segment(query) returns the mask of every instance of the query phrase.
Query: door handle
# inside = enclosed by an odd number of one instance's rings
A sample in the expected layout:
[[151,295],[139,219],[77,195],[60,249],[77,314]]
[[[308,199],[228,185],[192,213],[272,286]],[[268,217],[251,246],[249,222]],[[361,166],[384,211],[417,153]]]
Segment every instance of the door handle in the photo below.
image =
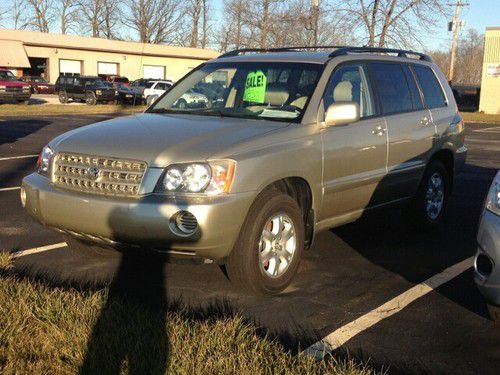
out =
[[423,126],[428,126],[430,123],[429,117],[425,116],[421,118],[420,123]]
[[384,135],[386,131],[385,127],[378,125],[372,130],[372,134],[375,135],[380,136]]

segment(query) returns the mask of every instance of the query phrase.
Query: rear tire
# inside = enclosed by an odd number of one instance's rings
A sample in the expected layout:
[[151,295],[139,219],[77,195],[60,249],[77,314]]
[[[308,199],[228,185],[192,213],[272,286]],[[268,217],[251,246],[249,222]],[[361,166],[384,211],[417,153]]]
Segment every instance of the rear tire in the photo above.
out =
[[58,95],[60,103],[65,104],[68,102],[68,97],[66,92],[64,91],[60,91]]
[[408,223],[412,226],[419,229],[423,228],[426,229],[434,228],[440,224],[444,215],[449,196],[450,186],[449,174],[444,165],[439,161],[435,160],[430,163],[425,171],[417,192],[412,201],[403,211],[405,217]]
[[251,293],[260,294],[277,294],[285,289],[291,282],[297,270],[304,246],[304,227],[302,211],[295,200],[289,196],[278,191],[270,190],[261,193],[251,207],[232,251],[226,260],[225,265],[229,279],[237,286]]
[[88,258],[112,258],[117,257],[120,253],[116,250],[110,247],[100,246],[91,242],[88,242],[83,240],[79,240],[68,235],[64,236],[66,242],[68,246],[73,252]]

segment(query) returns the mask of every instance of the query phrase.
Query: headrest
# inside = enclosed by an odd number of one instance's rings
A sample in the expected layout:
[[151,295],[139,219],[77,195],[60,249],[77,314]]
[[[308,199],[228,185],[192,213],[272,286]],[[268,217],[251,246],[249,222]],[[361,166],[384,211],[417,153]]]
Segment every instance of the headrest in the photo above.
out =
[[353,86],[351,82],[349,81],[342,81],[338,84],[337,84],[333,92],[333,98],[334,102],[349,102],[353,101],[353,97],[352,92]]
[[266,87],[265,102],[267,103],[274,106],[278,106],[282,105],[287,101],[289,97],[289,93],[283,85],[273,85],[271,84]]

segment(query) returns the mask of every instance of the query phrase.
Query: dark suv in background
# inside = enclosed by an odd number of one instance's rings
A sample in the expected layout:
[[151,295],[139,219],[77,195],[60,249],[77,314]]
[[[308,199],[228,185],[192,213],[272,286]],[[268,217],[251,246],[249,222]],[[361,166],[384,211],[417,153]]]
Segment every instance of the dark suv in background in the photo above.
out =
[[58,92],[59,99],[61,103],[67,103],[70,99],[73,100],[85,101],[89,105],[94,105],[100,102],[111,102],[115,100],[115,89],[105,82],[100,77],[94,76],[60,76],[56,82],[56,88]]

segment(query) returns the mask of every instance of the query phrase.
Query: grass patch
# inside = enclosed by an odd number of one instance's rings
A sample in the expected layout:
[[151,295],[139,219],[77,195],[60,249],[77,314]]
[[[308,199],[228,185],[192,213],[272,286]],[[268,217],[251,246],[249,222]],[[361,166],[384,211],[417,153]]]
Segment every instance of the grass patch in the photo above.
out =
[[[258,334],[258,330],[236,314],[220,314],[221,308],[205,309],[203,313],[189,311],[177,304],[170,303],[167,307],[162,299],[155,295],[155,290],[165,292],[162,288],[153,287],[140,293],[128,290],[124,293],[118,293],[115,282],[105,289],[81,289],[51,286],[44,282],[19,276],[8,270],[9,260],[5,256],[0,271],[0,374],[73,374],[78,372],[86,374],[130,373],[153,374],[173,373],[184,374],[262,374],[297,374],[301,373],[356,374],[361,375],[375,373],[371,369],[356,364],[350,360],[337,361],[333,357],[320,361],[301,355],[295,356],[285,351],[280,344]],[[128,274],[129,283],[137,283],[137,276]],[[141,294],[142,304],[136,297]]]
[[146,106],[140,105],[141,106],[122,105],[100,104],[92,106],[84,105],[60,104],[27,105],[19,104],[2,104],[0,107],[0,116],[26,116],[49,115],[62,115],[66,114],[70,115],[77,114],[126,114],[143,112],[146,108]]
[[492,123],[490,124],[496,123],[500,123],[500,114],[487,114],[476,112],[460,112],[461,115],[466,122],[477,122]]

